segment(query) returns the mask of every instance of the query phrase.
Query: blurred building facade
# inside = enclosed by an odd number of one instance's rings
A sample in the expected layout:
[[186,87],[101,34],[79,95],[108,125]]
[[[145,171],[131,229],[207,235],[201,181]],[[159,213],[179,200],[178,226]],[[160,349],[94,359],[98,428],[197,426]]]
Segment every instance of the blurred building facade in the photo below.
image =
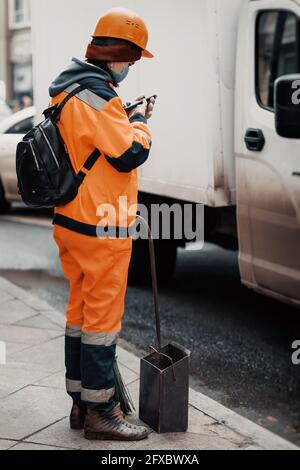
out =
[[6,98],[8,101],[19,100],[26,95],[32,97],[33,92],[32,67],[31,25],[30,4],[30,0],[0,0],[0,80],[4,81],[6,85]]
[[[7,0],[2,0],[0,3],[0,81],[6,84],[8,77],[8,52],[7,48],[8,40],[8,19],[7,4]],[[1,85],[0,90],[0,99],[3,98],[3,91]]]

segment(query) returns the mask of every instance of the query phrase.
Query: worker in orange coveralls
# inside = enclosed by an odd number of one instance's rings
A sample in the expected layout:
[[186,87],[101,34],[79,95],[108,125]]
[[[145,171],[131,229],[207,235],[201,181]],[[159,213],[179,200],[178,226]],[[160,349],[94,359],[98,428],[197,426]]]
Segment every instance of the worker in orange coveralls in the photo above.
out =
[[[120,210],[120,196],[127,197],[127,207],[137,203],[138,191],[137,168],[147,161],[152,143],[152,136],[146,121],[151,117],[155,101],[154,97],[149,104],[144,97],[138,98],[143,102],[128,114],[124,109],[122,101],[115,90],[126,77],[131,66],[142,57],[149,58],[154,57],[147,49],[148,33],[145,23],[135,12],[121,8],[113,8],[100,18],[86,53],[86,62],[73,57],[72,64],[55,79],[49,90],[53,105],[59,103],[79,85],[88,84],[88,88],[73,96],[63,110],[58,126],[69,153],[72,165],[76,173],[82,172],[85,177],[76,198],[64,206],[56,207],[53,221],[54,227],[54,238],[58,246],[63,271],[70,284],[69,300],[66,313],[67,319],[65,342],[66,388],[73,401],[69,424],[74,429],[84,428],[86,439],[141,440],[150,434],[147,428],[129,423],[115,398],[115,382],[114,365],[117,339],[120,334],[132,247],[132,238],[129,234],[136,216],[129,211],[124,224],[124,211]],[[117,237],[99,236],[99,218],[102,204],[108,204],[115,209],[116,218],[106,228],[115,230]],[[102,153],[91,170],[82,167],[87,158],[96,148]]]

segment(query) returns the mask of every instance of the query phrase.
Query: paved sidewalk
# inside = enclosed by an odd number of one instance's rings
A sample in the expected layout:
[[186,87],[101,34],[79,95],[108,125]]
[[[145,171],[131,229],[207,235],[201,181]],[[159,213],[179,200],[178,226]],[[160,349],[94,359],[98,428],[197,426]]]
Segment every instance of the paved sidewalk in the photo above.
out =
[[[0,449],[45,449],[60,450],[69,449],[126,450],[132,449],[153,450],[173,450],[268,449],[298,449],[294,445],[240,416],[202,394],[190,389],[189,428],[187,434],[157,434],[152,432],[147,440],[138,442],[88,441],[84,439],[82,431],[73,431],[69,429],[68,418],[71,402],[64,389],[64,316],[45,303],[34,297],[8,281],[0,277],[0,340],[6,343],[6,365],[0,365]],[[118,349],[120,369],[138,409],[139,372],[139,358],[119,347]]]

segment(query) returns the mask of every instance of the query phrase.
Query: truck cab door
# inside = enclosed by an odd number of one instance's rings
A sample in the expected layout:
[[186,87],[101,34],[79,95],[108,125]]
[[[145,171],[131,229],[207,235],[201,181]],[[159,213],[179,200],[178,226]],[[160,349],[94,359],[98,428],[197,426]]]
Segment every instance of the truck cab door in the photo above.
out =
[[300,306],[300,140],[281,137],[276,133],[274,107],[274,83],[277,78],[284,75],[300,73],[300,4],[290,0],[275,1],[263,0],[259,2],[251,2],[244,8],[240,18],[236,68],[235,139],[238,227],[240,248],[239,261],[242,282],[251,287],[266,294]]

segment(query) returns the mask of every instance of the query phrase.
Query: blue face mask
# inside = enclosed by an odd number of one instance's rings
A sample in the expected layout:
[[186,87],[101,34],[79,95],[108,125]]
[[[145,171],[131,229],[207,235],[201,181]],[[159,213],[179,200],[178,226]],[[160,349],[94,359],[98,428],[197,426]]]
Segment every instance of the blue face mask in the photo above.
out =
[[117,83],[119,83],[124,80],[127,76],[129,72],[129,66],[125,67],[121,73],[116,72],[111,70],[111,74],[112,74]]

